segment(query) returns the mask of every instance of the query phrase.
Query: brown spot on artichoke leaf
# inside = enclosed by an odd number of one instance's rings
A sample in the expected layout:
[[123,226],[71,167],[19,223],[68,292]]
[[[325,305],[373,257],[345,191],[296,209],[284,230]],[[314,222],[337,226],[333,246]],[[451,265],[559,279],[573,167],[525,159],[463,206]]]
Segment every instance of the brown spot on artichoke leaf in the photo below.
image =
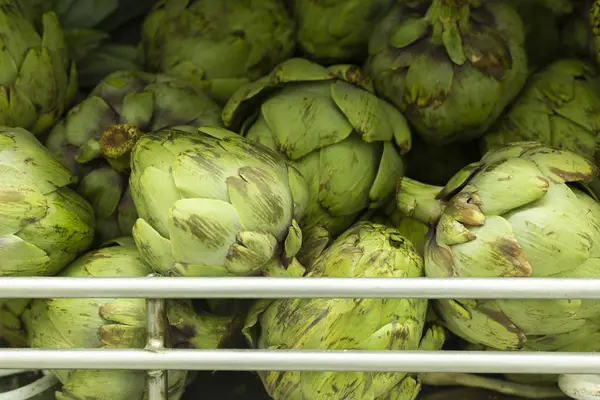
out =
[[481,26],[476,29],[470,31],[463,36],[465,56],[476,69],[493,77],[497,80],[503,80],[507,71],[512,67],[512,57],[504,39],[496,30],[485,26]]
[[[276,181],[270,176],[268,172],[262,169],[253,167],[241,167],[238,172],[240,179],[247,183],[253,184],[261,195],[259,202],[250,202],[253,212],[260,216],[261,220],[275,223],[284,215],[283,202],[277,191],[273,191],[272,188],[282,184]],[[234,179],[228,179],[228,183],[235,187],[241,193],[247,192],[247,185],[243,185],[238,181]]]
[[173,222],[175,226],[183,231],[189,232],[203,242],[207,246],[214,248],[220,248],[225,241],[229,236],[229,232],[223,228],[223,226],[216,221],[201,218],[197,215],[190,215],[187,219],[183,220],[178,219],[174,219]]
[[558,176],[566,182],[588,181],[594,178],[595,172],[591,174],[587,174],[578,172],[573,172],[565,171],[555,167],[550,167],[549,169],[551,173]]
[[452,277],[457,276],[453,259],[452,252],[448,246],[439,245],[436,240],[435,233],[436,229],[430,229],[425,239],[425,252],[430,256],[425,260],[435,264],[438,270],[442,269],[445,274],[441,277]]
[[[492,246],[497,249],[499,254],[506,260],[510,260],[513,267],[515,268],[505,272],[504,276],[521,277],[526,277],[531,276],[532,270],[524,251],[518,244],[516,241],[504,238],[499,238]],[[515,272],[519,272],[521,274],[515,274]]]
[[171,346],[173,348],[184,348],[189,349],[194,348],[189,341],[192,338],[197,334],[196,330],[192,326],[185,324],[179,327],[174,326],[169,324],[166,331],[166,336],[167,341]]
[[0,203],[12,203],[21,202],[25,199],[21,191],[10,188],[6,188],[2,190],[0,190]]
[[489,302],[478,302],[476,307],[475,307],[478,312],[480,312],[504,327],[508,332],[515,334],[518,340],[518,344],[514,349],[520,349],[527,343],[527,338],[523,332],[515,325],[512,322],[505,314],[500,311],[491,309],[485,306]]

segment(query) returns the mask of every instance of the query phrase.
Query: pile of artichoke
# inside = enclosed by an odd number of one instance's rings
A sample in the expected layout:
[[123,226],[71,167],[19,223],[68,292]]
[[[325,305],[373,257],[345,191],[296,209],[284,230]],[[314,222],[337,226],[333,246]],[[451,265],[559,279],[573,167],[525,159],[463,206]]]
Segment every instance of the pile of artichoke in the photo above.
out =
[[[147,275],[189,277],[377,277],[381,278],[502,277],[600,278],[600,0],[327,0],[0,0],[0,277],[143,277]],[[166,300],[166,347],[207,349],[390,350],[600,351],[600,302],[591,300],[415,299],[318,299],[257,300],[199,299]],[[457,373],[264,371],[232,375],[175,370],[168,372],[168,400],[202,397],[289,400],[386,400],[487,398],[489,390],[522,398],[560,398],[574,391],[557,376],[506,374],[497,376]],[[0,348],[144,348],[147,336],[145,299],[99,298],[0,299]],[[46,370],[45,384],[21,386],[39,374],[11,379],[0,369],[0,398],[79,400],[142,400],[148,397],[145,371],[93,370]]]

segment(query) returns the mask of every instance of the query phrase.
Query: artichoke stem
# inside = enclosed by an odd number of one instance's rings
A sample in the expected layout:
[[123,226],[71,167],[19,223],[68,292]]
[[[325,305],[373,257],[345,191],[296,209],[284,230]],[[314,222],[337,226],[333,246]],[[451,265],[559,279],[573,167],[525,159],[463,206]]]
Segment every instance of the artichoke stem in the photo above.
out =
[[490,378],[473,374],[457,373],[424,373],[419,375],[422,382],[429,385],[438,386],[462,386],[492,390],[503,394],[519,396],[526,398],[539,399],[560,398],[564,397],[564,393],[556,386],[544,386],[525,384],[507,381],[506,380]]
[[427,184],[405,177],[399,182],[396,198],[398,210],[402,214],[413,218],[427,225],[434,225],[439,219],[446,205],[437,197],[443,187]]
[[135,144],[143,134],[138,127],[132,124],[118,124],[110,127],[103,132],[100,139],[100,150],[105,158],[115,170],[122,172],[130,168],[130,154]]

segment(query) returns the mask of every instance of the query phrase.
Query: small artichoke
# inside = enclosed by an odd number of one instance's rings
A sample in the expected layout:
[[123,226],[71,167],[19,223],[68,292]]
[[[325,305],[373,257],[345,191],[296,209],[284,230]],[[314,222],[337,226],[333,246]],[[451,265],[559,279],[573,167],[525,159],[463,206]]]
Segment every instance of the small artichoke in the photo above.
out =
[[142,41],[146,70],[193,78],[230,82],[236,88],[236,82],[244,82],[248,79],[254,80],[271,70],[277,64],[289,57],[294,52],[294,24],[282,2],[277,0],[160,0],[145,20],[142,32]]
[[135,71],[122,71],[111,74],[102,81],[87,98],[70,110],[66,117],[56,125],[48,137],[46,144],[48,148],[58,155],[69,168],[80,176],[79,193],[91,202],[96,215],[98,232],[98,241],[102,242],[116,237],[130,235],[137,216],[127,185],[127,179],[130,161],[130,152],[137,140],[146,132],[173,127],[221,126],[221,108],[203,92],[190,84],[174,78]]
[[[24,316],[27,326],[30,347],[38,348],[143,348],[146,344],[146,309],[145,298],[104,298],[100,299],[82,298],[35,299]],[[53,372],[64,386],[56,395],[57,400],[143,400],[145,390],[146,371],[94,370],[54,370]],[[208,349],[222,347],[232,338],[238,317],[222,317],[196,313],[190,302],[183,300],[168,300],[167,305],[167,347],[190,347]],[[152,273],[151,267],[145,263],[131,239],[117,240],[116,245],[92,251],[79,258],[63,271],[59,276],[68,277],[143,277]],[[185,387],[187,371],[169,371],[169,399],[179,400]]]
[[[92,88],[103,78],[109,74],[119,70],[140,69],[137,45],[139,38],[137,32],[128,32],[124,35],[116,29],[136,25],[136,19],[146,14],[154,4],[155,0],[20,0],[29,6],[32,12],[37,16],[41,15],[45,12],[52,11],[56,13],[65,32],[65,37],[70,56],[73,60],[77,62],[79,82],[82,87]],[[137,37],[134,42],[125,44],[120,42]]]
[[[435,187],[404,178],[400,182],[397,199],[399,211],[431,225],[425,244],[425,272],[428,277],[562,277],[581,278],[599,276],[600,270],[600,205],[580,186],[596,177],[598,171],[594,164],[582,157],[568,151],[549,147],[533,142],[516,142],[486,153],[480,162],[470,164],[454,176],[445,187]],[[565,347],[582,330],[590,330],[590,325],[600,317],[600,302],[588,300],[457,300],[435,300],[434,305],[450,330],[467,341],[496,349],[555,350]]]
[[523,24],[517,12],[510,6],[501,2],[480,2],[476,0],[447,1],[443,0],[400,2],[381,22],[374,31],[369,44],[369,58],[366,69],[373,78],[377,92],[397,106],[407,117],[424,140],[430,144],[442,145],[457,141],[469,140],[479,136],[495,121],[502,111],[523,87],[528,73],[527,60],[524,48]]
[[389,11],[393,4],[394,0],[330,0],[326,1],[314,0],[291,0],[293,14],[298,26],[297,38],[299,47],[309,58],[328,64],[344,62],[353,62],[362,63],[367,56],[368,40],[373,30],[382,17]]
[[519,141],[535,141],[574,152],[598,164],[600,159],[598,136],[600,129],[600,79],[594,66],[584,61],[576,59],[563,59],[549,65],[531,77],[525,88],[507,112],[498,121],[482,139],[484,148],[488,150]]
[[[3,260],[0,266],[0,276],[49,276],[57,273],[75,258],[78,254],[87,250],[91,246],[94,235],[94,220],[92,207],[68,187],[78,179],[30,133],[22,128],[0,128],[0,250]],[[27,304],[28,300],[0,300],[0,336],[13,345],[23,345],[22,327],[19,317]]]
[[340,65],[327,68],[303,59],[295,58],[283,62],[268,75],[239,89],[230,99],[223,111],[223,120],[226,126],[238,131],[248,138],[281,153],[298,168],[308,183],[310,196],[302,226],[312,249],[321,248],[326,244],[330,235],[337,235],[354,223],[365,209],[380,207],[393,196],[396,183],[405,170],[402,155],[411,148],[411,135],[406,119],[393,106],[375,96],[369,79],[359,68],[349,65]]
[[132,168],[130,183],[133,199],[140,217],[133,228],[133,236],[146,261],[160,274],[191,276],[243,276],[278,271],[280,267],[296,266],[295,257],[301,244],[302,236],[296,220],[301,217],[308,197],[306,184],[299,172],[275,153],[263,146],[222,128],[201,128],[195,133],[171,130],[148,134],[138,141],[132,153]]
[[[252,346],[263,349],[349,350],[395,350],[440,349],[444,340],[444,332],[440,327],[426,328],[427,299],[366,299],[284,299],[273,301],[258,301],[248,315],[244,333]],[[364,221],[356,224],[337,238],[315,261],[307,277],[366,277],[413,278],[423,276],[423,262],[413,246],[400,235],[396,229]],[[259,373],[269,395],[275,400],[318,399],[344,400],[383,399],[411,400],[415,398],[421,387],[418,377],[411,374],[401,373],[329,372],[269,371]]]
[[77,77],[75,64],[69,58],[66,48],[64,35],[56,15],[52,12],[44,13],[38,25],[29,10],[20,0],[0,0],[0,126],[11,126],[25,128],[36,134],[44,133],[54,125],[71,101],[77,90]]

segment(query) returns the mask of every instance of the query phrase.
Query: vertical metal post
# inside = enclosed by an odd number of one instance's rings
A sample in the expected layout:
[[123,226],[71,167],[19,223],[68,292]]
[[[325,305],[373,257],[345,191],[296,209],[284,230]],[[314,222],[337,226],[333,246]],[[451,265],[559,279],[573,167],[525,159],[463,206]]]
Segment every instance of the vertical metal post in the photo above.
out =
[[[147,342],[145,350],[159,352],[165,349],[165,336],[167,320],[166,309],[166,303],[165,299],[147,299]],[[148,400],[168,400],[168,371],[162,370],[149,370],[147,376]]]

